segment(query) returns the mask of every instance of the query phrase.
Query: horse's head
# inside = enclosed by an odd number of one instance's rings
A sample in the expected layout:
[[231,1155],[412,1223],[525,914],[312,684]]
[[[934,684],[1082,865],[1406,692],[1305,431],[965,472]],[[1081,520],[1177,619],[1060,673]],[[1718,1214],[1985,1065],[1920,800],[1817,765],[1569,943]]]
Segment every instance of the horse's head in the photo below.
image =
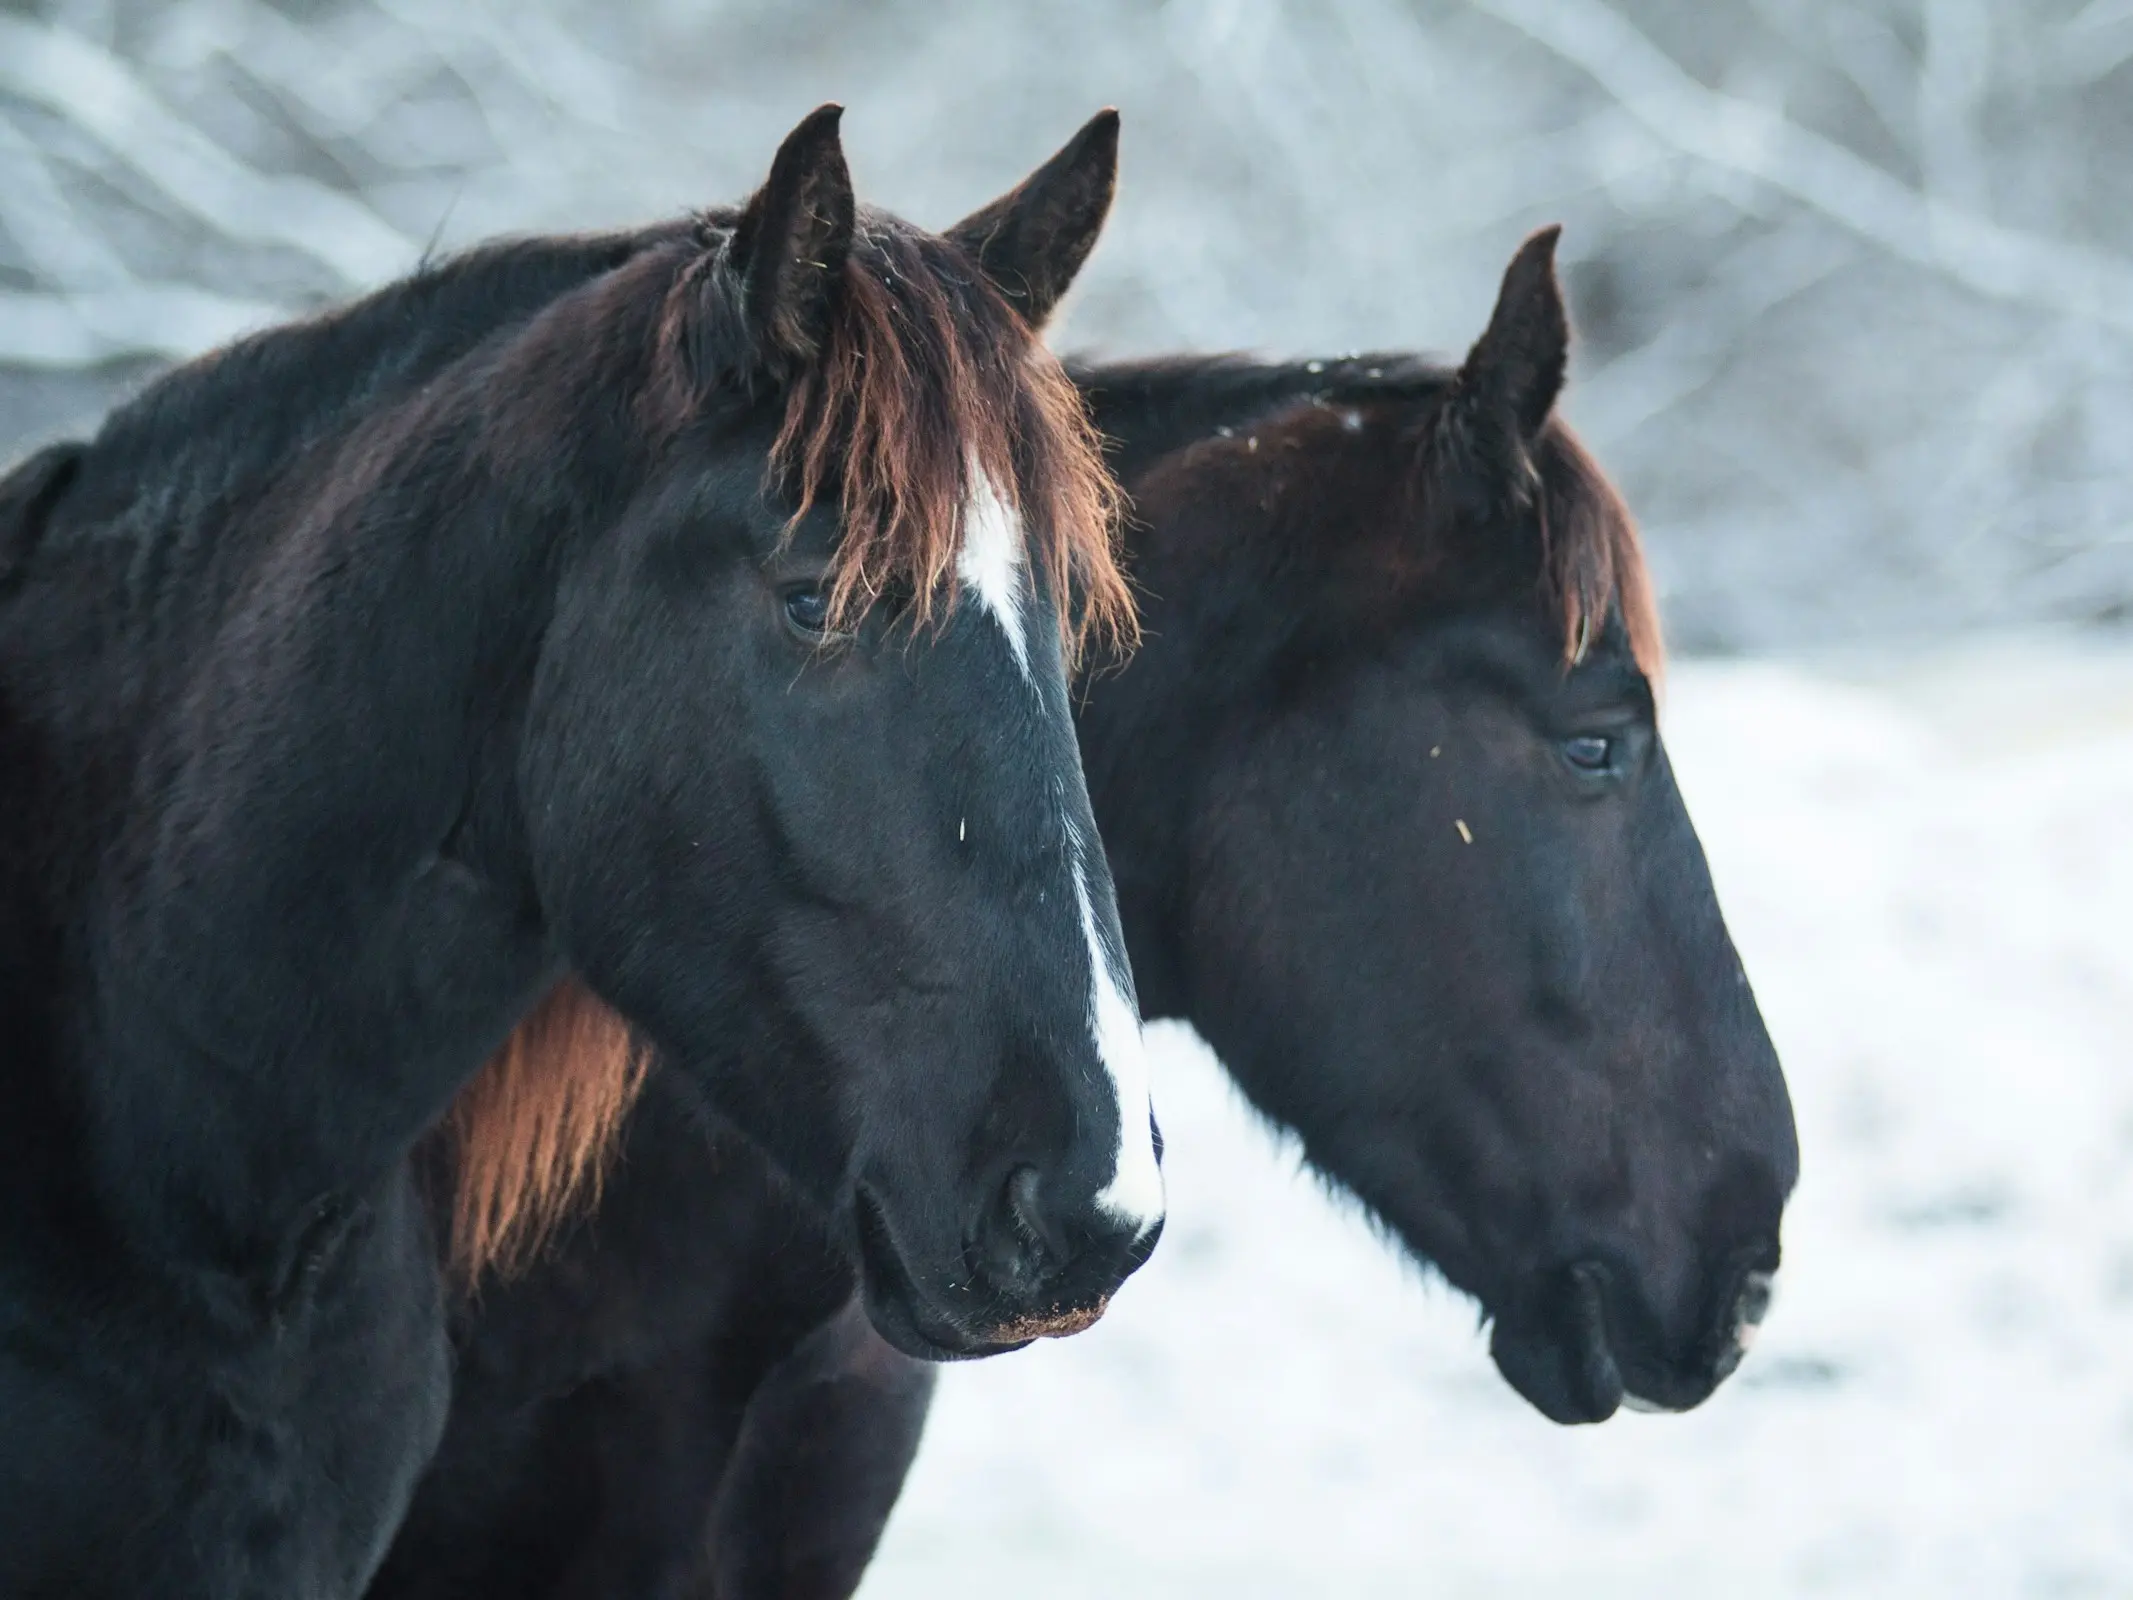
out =
[[[1153,1245],[1164,1210],[1133,992],[1085,790],[1066,692],[1067,661],[1083,628],[1131,629],[1131,605],[1111,551],[1112,492],[1074,390],[1035,334],[1095,241],[1114,187],[1117,119],[1106,112],[1024,185],[943,238],[855,205],[831,107],[791,135],[753,200],[639,256],[528,331],[530,390],[544,342],[575,341],[583,385],[599,387],[603,362],[646,381],[611,387],[651,445],[625,497],[590,511],[599,533],[571,546],[534,679],[517,778],[541,910],[573,972],[851,1231],[875,1320],[899,1347],[929,1357],[977,1354],[1085,1325]],[[651,296],[651,315],[607,314]],[[606,333],[583,355],[585,318]]]
[[[1511,266],[1491,325],[1456,374],[1408,363],[1325,373],[1313,398],[1181,451],[1129,484],[1142,522],[1176,525],[1143,560],[1150,639],[1128,674],[1176,674],[1218,698],[1144,691],[1117,700],[1192,703],[1205,726],[1153,739],[1198,776],[1175,832],[1179,887],[1144,899],[1119,852],[1131,938],[1177,954],[1141,971],[1156,1006],[1190,1013],[1259,1106],[1300,1131],[1313,1164],[1345,1184],[1491,1314],[1498,1367],[1528,1400],[1558,1422],[1605,1419],[1626,1398],[1676,1409],[1698,1404],[1734,1368],[1765,1307],[1798,1156],[1788,1096],[1654,720],[1659,638],[1641,557],[1627,512],[1553,410],[1566,367],[1567,321],[1552,267],[1553,231],[1529,240]],[[1113,772],[1091,750],[1106,830],[1114,833]]]

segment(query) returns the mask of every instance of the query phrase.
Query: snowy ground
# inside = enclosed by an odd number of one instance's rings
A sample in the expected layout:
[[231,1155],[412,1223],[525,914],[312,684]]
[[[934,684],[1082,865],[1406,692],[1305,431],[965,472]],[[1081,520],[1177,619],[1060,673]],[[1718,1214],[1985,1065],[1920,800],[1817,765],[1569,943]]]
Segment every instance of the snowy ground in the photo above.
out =
[[1346,1205],[1331,1202],[1238,1104],[1194,1035],[1159,1029],[1159,1104],[1169,1138],[1172,1220],[1159,1256],[1090,1335],[947,1375],[924,1454],[864,1594],[871,1600],[1001,1593],[1032,1600],[1290,1596],[2133,1595],[2133,644],[2033,641],[1974,647],[1929,661],[1682,666],[1671,685],[1665,730],[1740,946],[1785,1060],[1799,1116],[1806,1176],[1786,1226],[1787,1268],[1766,1334],[1740,1376],[1699,1412],[1560,1431],[1523,1406],[1495,1375],[1467,1304],[1396,1260]]

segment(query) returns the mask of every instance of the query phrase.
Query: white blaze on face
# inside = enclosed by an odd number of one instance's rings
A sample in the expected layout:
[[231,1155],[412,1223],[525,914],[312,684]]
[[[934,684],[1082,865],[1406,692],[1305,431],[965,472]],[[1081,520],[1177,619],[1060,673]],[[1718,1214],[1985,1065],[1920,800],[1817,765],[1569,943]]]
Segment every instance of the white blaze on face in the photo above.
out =
[[1000,626],[1023,676],[1033,682],[1024,631],[1021,573],[1023,562],[1023,534],[1019,517],[988,474],[981,471],[974,460],[968,467],[970,487],[963,510],[958,572],[962,586]]
[[[1164,1218],[1164,1189],[1151,1131],[1149,1077],[1139,1012],[1128,998],[1098,932],[1087,884],[1083,840],[1062,812],[1078,913],[1091,968],[1090,1031],[1097,1056],[1111,1083],[1120,1119],[1120,1141],[1111,1182],[1096,1196],[1097,1205],[1117,1221],[1135,1226],[1142,1237]],[[1024,543],[1020,519],[990,477],[970,463],[970,490],[963,511],[958,573],[963,588],[999,626],[1026,681],[1036,686],[1028,655],[1023,585]]]
[[1120,1142],[1112,1181],[1096,1197],[1097,1204],[1116,1221],[1134,1226],[1140,1238],[1163,1220],[1166,1207],[1163,1181],[1152,1138],[1150,1076],[1140,1015],[1121,984],[1099,934],[1088,889],[1080,839],[1070,823],[1067,827],[1077,905],[1091,964],[1091,1029],[1098,1056],[1110,1079],[1121,1117]]

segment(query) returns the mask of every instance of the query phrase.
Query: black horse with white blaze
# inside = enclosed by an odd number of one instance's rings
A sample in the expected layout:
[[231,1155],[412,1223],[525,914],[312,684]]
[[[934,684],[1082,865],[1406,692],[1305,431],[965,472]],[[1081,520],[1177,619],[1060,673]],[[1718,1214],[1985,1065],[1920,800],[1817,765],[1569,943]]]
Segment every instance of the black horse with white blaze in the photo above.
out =
[[[501,245],[437,267],[331,316],[250,339],[164,377],[84,443],[53,446],[0,481],[0,1583],[7,1596],[333,1597],[365,1588],[444,1425],[449,1375],[441,1255],[474,1271],[524,1252],[542,1224],[586,1190],[651,1052],[768,1157],[853,1262],[880,1332],[913,1356],[974,1356],[1085,1325],[1155,1242],[1162,1198],[1129,981],[1068,712],[1066,660],[1085,627],[1132,628],[1110,545],[1112,490],[1074,391],[1014,302],[1065,287],[1110,197],[1113,120],[1100,117],[1065,176],[1005,198],[955,241],[855,207],[832,106],[804,121],[749,204],[634,233]],[[456,1188],[425,1203],[414,1148],[443,1119]]]
[[[1518,252],[1488,330],[1456,371],[1405,356],[1271,365],[1224,357],[1085,368],[1077,373],[1133,502],[1128,538],[1148,626],[1126,668],[1089,678],[1078,729],[1144,1011],[1192,1021],[1261,1111],[1301,1136],[1308,1157],[1484,1307],[1502,1374],[1541,1411],[1562,1423],[1604,1420],[1626,1399],[1689,1408],[1732,1372],[1765,1305],[1798,1154],[1784,1079],[1726,929],[1656,726],[1659,630],[1632,521],[1554,408],[1568,355],[1550,231]],[[881,1344],[850,1299],[851,1267],[776,1167],[708,1118],[687,1074],[661,1071],[649,1081],[604,1205],[522,1277],[489,1285],[461,1308],[459,1381],[448,1437],[375,1593],[379,1598],[690,1595],[821,1600],[855,1588],[916,1449],[933,1373]]]

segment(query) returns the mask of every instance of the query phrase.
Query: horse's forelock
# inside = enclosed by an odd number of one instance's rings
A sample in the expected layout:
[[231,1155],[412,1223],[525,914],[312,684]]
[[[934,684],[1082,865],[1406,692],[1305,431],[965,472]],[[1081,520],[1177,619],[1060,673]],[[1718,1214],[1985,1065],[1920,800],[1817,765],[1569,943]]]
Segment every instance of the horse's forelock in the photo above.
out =
[[1656,597],[1635,522],[1618,491],[1565,423],[1551,421],[1539,442],[1537,468],[1543,536],[1544,587],[1562,623],[1566,665],[1576,665],[1611,614],[1619,616],[1637,666],[1656,687],[1664,678],[1665,653]]
[[791,384],[770,467],[797,505],[794,521],[834,492],[843,526],[831,567],[831,618],[847,627],[892,588],[906,597],[921,627],[953,607],[965,513],[977,497],[976,472],[1020,517],[1031,560],[1044,570],[1069,654],[1091,639],[1128,644],[1134,635],[1134,605],[1115,552],[1119,497],[1078,391],[1053,356],[955,247],[882,219],[863,233],[850,258],[821,357]]
[[817,504],[834,501],[843,524],[830,568],[832,624],[847,628],[892,590],[907,600],[920,627],[946,614],[956,600],[962,521],[982,473],[1020,521],[1031,560],[1044,571],[1070,656],[1090,641],[1130,644],[1136,635],[1133,599],[1116,557],[1119,496],[1078,390],[1049,351],[961,249],[881,213],[864,211],[816,356],[793,370],[756,373],[740,308],[722,267],[729,220],[720,213],[700,218],[694,249],[673,262],[655,337],[657,363],[637,404],[654,438],[679,433],[718,386],[733,380],[777,383],[783,389],[782,421],[767,464],[769,481],[793,503],[792,526]]

